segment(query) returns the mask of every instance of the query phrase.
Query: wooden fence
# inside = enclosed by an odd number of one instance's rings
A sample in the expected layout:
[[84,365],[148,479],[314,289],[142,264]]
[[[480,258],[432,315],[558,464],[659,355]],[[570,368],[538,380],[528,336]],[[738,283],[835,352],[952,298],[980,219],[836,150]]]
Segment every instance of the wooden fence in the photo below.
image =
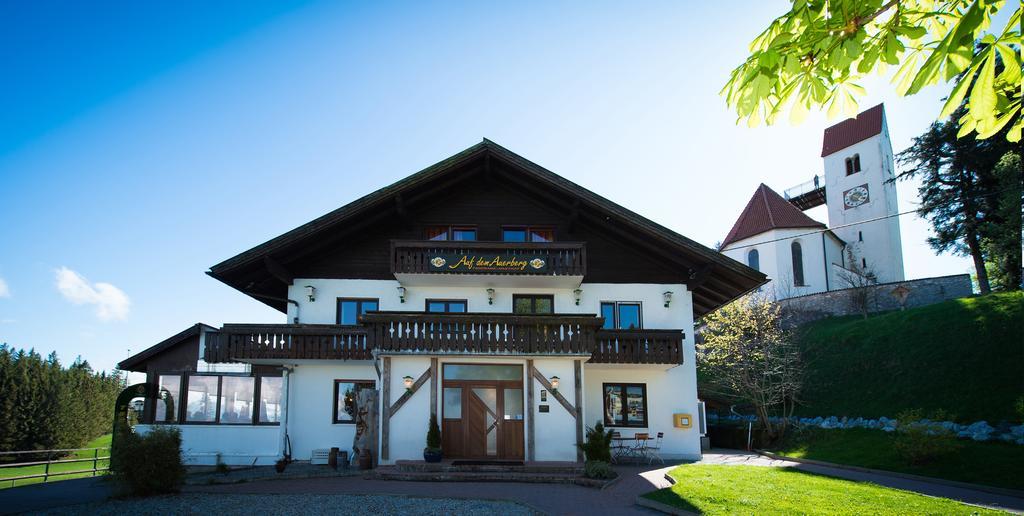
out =
[[[5,483],[10,482],[10,487],[14,487],[17,481],[43,478],[43,482],[48,482],[53,477],[90,474],[94,476],[109,471],[110,447],[105,447],[91,448],[40,450],[0,452],[0,482]],[[29,468],[42,465],[44,472],[22,475],[6,476],[6,471],[16,468]],[[68,470],[60,468],[54,470],[52,466],[66,464],[78,464],[80,463],[91,463],[91,469],[79,468]],[[85,452],[92,457],[74,458],[76,452]],[[18,457],[29,457],[28,461],[19,461]],[[47,460],[38,460],[36,456],[44,456]],[[105,451],[105,455],[101,455],[101,451]],[[101,460],[106,462],[101,466]]]

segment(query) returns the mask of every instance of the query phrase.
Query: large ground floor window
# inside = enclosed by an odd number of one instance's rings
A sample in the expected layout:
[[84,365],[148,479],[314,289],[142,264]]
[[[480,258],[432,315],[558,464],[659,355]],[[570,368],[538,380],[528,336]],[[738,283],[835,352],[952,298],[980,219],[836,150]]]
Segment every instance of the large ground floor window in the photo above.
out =
[[334,385],[334,400],[333,423],[338,424],[355,424],[357,417],[359,392],[364,389],[374,390],[375,386],[375,382],[371,380],[335,380]]
[[157,375],[159,393],[153,404],[152,423],[187,423],[247,425],[258,424],[279,424],[281,415],[282,381],[280,376],[256,376],[164,373]]
[[604,425],[610,427],[631,427],[644,428],[648,427],[647,414],[646,385],[637,383],[603,383],[604,412]]

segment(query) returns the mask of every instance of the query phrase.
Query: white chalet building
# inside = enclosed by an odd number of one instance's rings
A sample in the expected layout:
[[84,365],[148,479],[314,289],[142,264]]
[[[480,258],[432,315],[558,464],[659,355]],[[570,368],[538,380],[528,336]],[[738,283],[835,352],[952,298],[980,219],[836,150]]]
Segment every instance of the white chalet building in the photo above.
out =
[[700,456],[699,409],[695,375],[694,319],[766,283],[765,275],[591,192],[487,140],[460,153],[212,267],[208,275],[281,312],[282,324],[196,325],[120,363],[121,369],[144,372],[160,394],[146,402],[140,432],[157,425],[176,425],[183,434],[183,453],[189,464],[270,464],[280,459],[309,460],[321,450],[337,447],[353,456],[367,452],[380,464],[422,459],[430,416],[438,418],[445,459],[544,461],[581,461],[577,445],[587,427],[600,422],[628,437],[637,433],[664,434],[660,454],[666,458],[694,459]]

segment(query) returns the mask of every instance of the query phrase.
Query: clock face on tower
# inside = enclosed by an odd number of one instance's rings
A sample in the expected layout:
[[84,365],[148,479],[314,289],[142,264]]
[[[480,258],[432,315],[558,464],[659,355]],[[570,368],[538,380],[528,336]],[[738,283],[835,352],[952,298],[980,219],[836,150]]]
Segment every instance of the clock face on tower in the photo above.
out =
[[847,209],[857,207],[866,203],[869,201],[869,193],[867,184],[857,186],[845,191],[843,195],[844,208]]

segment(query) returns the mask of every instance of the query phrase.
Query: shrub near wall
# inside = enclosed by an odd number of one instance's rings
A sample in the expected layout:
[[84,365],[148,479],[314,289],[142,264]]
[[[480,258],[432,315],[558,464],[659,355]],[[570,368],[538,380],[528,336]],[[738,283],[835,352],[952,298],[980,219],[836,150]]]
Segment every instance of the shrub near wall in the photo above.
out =
[[139,496],[179,492],[184,481],[185,468],[181,460],[181,435],[177,427],[157,426],[144,435],[127,432],[119,436],[113,447],[111,465],[115,479],[123,486],[127,494]]

